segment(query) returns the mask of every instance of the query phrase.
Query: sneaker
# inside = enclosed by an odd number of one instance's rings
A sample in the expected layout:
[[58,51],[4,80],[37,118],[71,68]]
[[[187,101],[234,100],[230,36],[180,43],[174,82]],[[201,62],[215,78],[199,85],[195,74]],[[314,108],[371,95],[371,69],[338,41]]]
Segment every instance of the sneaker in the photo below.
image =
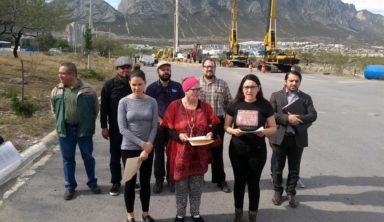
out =
[[142,216],[142,221],[145,222],[155,222],[155,220],[149,215],[145,215],[147,216]]
[[297,182],[297,186],[301,188],[305,188],[307,186],[303,183],[302,179],[299,179]]
[[64,199],[67,200],[72,200],[74,198],[75,194],[75,189],[67,189],[65,193],[64,194]]
[[197,217],[193,216],[191,216],[191,218],[193,221],[194,222],[204,222],[204,220],[199,214]]
[[161,193],[163,189],[163,180],[159,179],[156,179],[156,181],[153,187],[153,192],[159,194],[157,193]]
[[91,187],[90,188],[91,192],[95,194],[100,194],[101,193],[101,189],[97,186],[99,185],[95,185]]
[[140,189],[141,189],[139,184],[136,183],[135,186],[135,191],[140,191]]
[[279,192],[275,192],[272,198],[272,203],[277,206],[281,205],[282,201],[282,196]]
[[217,185],[222,191],[226,193],[230,193],[231,192],[231,188],[230,190],[229,186],[226,181],[224,181],[222,182],[217,184]]
[[297,208],[298,204],[299,204],[295,197],[296,196],[291,195],[287,195],[288,203],[289,201],[289,206],[292,208]]
[[173,193],[175,192],[175,183],[173,182],[168,182],[169,191]]
[[115,196],[119,195],[120,191],[120,187],[121,187],[120,183],[116,183],[118,184],[113,184],[111,188],[109,193],[110,193],[111,196]]
[[180,217],[176,216],[174,222],[184,222],[184,217]]

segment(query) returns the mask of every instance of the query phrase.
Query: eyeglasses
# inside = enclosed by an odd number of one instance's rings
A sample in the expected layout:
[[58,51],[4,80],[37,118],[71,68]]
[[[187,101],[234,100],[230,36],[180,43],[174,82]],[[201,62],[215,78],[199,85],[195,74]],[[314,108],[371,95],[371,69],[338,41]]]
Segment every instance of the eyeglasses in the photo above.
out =
[[200,92],[201,91],[201,87],[197,88],[192,88],[188,89],[191,90],[193,92]]
[[257,86],[243,86],[243,90],[249,90],[247,89],[253,90],[259,87]]
[[131,69],[132,67],[133,66],[126,65],[124,66],[120,66],[117,68],[124,69]]
[[62,76],[65,75],[69,75],[73,73],[67,72],[60,72],[57,74]]
[[203,66],[204,68],[209,69],[209,68],[214,69],[216,67],[214,66]]

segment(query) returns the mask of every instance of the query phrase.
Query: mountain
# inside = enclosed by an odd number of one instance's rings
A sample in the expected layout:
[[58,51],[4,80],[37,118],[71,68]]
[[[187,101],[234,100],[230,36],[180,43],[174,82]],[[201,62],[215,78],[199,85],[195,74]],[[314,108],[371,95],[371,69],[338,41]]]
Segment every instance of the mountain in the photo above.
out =
[[[384,16],[372,13],[365,10],[357,11],[353,4],[347,4],[339,0],[279,0],[277,8],[277,35],[280,40],[291,41],[321,41],[342,43],[346,41],[353,42],[376,44],[384,44]],[[94,0],[94,9],[98,16],[95,25],[107,31],[110,27],[117,34],[139,39],[148,38],[155,39],[173,39],[173,25],[175,5],[175,0],[121,0],[117,11],[102,0]],[[210,41],[223,42],[228,41],[230,25],[231,0],[180,0],[179,19],[179,34],[181,41],[198,42]],[[268,23],[269,0],[238,0],[238,37],[240,41],[253,40],[262,40]],[[65,2],[71,7],[75,7],[74,14],[86,20],[88,13],[81,10],[80,6],[82,1],[86,10],[89,0],[55,0]]]

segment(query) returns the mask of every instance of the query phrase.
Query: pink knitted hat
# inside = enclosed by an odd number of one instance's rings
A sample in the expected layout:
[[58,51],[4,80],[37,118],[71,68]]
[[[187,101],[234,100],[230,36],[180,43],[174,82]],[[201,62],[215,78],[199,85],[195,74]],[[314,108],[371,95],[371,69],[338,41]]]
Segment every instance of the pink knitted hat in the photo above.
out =
[[186,78],[185,78],[182,83],[182,87],[184,92],[187,92],[190,88],[200,82],[199,81],[195,76],[190,76]]

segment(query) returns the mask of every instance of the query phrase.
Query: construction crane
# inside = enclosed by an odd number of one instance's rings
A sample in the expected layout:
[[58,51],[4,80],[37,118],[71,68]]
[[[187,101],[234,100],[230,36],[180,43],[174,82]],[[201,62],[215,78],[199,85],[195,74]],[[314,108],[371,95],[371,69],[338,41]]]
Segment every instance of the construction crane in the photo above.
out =
[[270,0],[268,22],[267,30],[264,39],[265,52],[263,62],[257,66],[259,70],[266,69],[267,71],[276,72],[274,71],[288,72],[292,66],[299,63],[299,58],[298,60],[293,52],[289,54],[284,52],[277,47],[276,23],[276,18],[277,0]]
[[227,55],[227,64],[230,66],[246,67],[247,63],[247,55],[240,53],[238,40],[237,29],[237,24],[238,4],[238,0],[232,0],[231,15],[231,28],[229,38],[229,52]]

